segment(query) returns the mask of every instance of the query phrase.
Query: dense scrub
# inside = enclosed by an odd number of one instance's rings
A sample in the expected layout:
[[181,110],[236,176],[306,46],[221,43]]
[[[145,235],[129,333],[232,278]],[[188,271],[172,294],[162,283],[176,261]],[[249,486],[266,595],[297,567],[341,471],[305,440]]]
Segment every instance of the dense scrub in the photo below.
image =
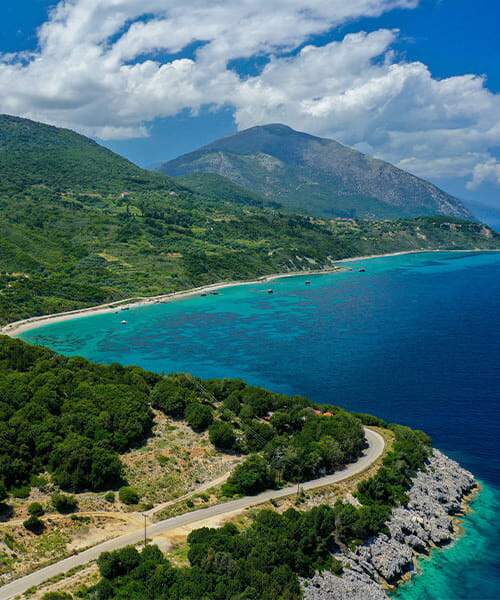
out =
[[0,336],[0,479],[9,488],[21,486],[44,469],[51,471],[53,480],[62,488],[72,491],[87,489],[105,489],[121,478],[121,463],[118,455],[141,441],[148,435],[152,422],[152,413],[148,403],[150,387],[160,377],[133,367],[125,368],[117,364],[109,366],[94,364],[80,357],[67,358],[47,349],[28,345],[20,341]]
[[334,527],[334,511],[328,507],[324,506],[303,513],[291,509],[280,515],[272,511],[261,511],[248,529],[241,531],[234,525],[228,524],[220,529],[198,529],[188,536],[190,568],[177,568],[172,566],[155,546],[146,547],[140,554],[134,548],[127,548],[113,553],[105,553],[100,556],[98,563],[103,578],[96,588],[98,599],[116,598],[132,600],[231,599],[240,598],[260,600],[283,599],[296,599],[300,597],[300,588],[297,575],[311,576],[317,568],[341,569],[330,552],[334,544],[331,532]]
[[385,465],[373,479],[360,483],[358,490],[359,497],[368,494],[367,505],[359,508],[338,501],[333,507],[324,505],[302,512],[290,508],[281,515],[268,509],[258,512],[249,527],[240,531],[234,524],[227,524],[220,529],[201,528],[188,535],[190,567],[178,568],[169,563],[156,546],[147,547],[140,553],[132,548],[102,554],[98,561],[102,579],[96,587],[86,592],[99,600],[187,600],[191,599],[216,600],[250,599],[261,600],[295,600],[301,597],[299,577],[312,576],[316,570],[326,569],[341,574],[341,564],[334,555],[342,548],[365,541],[382,531],[393,507],[399,502],[397,494],[383,493],[379,496],[371,494],[374,481],[378,490],[390,491],[395,477],[403,492],[410,484],[409,476],[423,466],[430,451],[430,439],[423,434],[400,426],[392,426],[395,436],[394,448],[385,460]]
[[157,383],[151,394],[153,405],[173,417],[180,418],[183,414],[195,431],[209,427],[209,438],[216,448],[227,451],[231,450],[250,455],[235,471],[223,488],[225,495],[250,494],[274,487],[285,481],[298,482],[314,478],[327,472],[332,472],[359,457],[365,445],[364,432],[359,419],[340,408],[327,405],[317,406],[301,396],[290,397],[247,384],[241,380],[210,380],[203,382],[185,374],[173,374]]

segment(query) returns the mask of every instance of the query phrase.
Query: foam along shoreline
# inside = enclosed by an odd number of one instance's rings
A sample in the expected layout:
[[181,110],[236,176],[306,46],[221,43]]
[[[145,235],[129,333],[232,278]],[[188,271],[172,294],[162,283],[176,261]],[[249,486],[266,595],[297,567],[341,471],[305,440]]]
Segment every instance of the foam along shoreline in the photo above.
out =
[[254,280],[225,282],[221,282],[177,292],[148,297],[134,297],[120,300],[100,305],[63,312],[29,318],[10,323],[0,329],[0,334],[7,335],[13,337],[29,330],[64,321],[97,315],[113,313],[117,311],[146,306],[153,304],[169,302],[199,294],[215,291],[230,287],[263,283],[282,278],[302,276],[308,276],[340,272],[345,270],[341,265],[380,258],[426,253],[469,252],[496,252],[500,250],[476,249],[471,250],[465,249],[451,250],[424,250],[404,251],[391,253],[353,257],[332,261],[332,267],[327,269],[311,270],[265,275]]

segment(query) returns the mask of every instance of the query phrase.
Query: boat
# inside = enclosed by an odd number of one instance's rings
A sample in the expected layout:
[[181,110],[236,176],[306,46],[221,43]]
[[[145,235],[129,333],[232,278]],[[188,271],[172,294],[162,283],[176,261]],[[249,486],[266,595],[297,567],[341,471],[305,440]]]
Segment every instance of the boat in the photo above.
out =
[[310,283],[310,280],[306,280],[305,283],[305,285],[310,285],[311,281]]
[[127,321],[126,320],[122,320],[121,323],[122,324],[127,324]]
[[215,291],[211,291],[211,294],[214,295],[218,295],[218,292],[214,290]]
[[365,269],[363,268],[361,268],[357,271],[361,272],[365,272]]
[[269,294],[273,294],[274,293],[272,289],[268,289],[267,292]]
[[206,295],[206,292],[202,292],[201,295],[202,297],[206,297],[207,293]]

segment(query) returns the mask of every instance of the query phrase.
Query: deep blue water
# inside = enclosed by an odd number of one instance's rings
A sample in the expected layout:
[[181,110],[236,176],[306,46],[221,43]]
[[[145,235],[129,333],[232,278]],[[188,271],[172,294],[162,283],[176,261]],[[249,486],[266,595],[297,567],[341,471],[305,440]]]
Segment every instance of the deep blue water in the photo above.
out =
[[[26,341],[47,345],[66,354],[79,354],[96,361],[135,364],[160,372],[187,371],[202,377],[240,377],[252,383],[290,394],[300,393],[315,401],[331,403],[425,430],[434,439],[435,445],[456,458],[485,483],[485,491],[476,502],[477,512],[466,520],[468,547],[463,540],[425,562],[424,575],[398,595],[402,598],[423,598],[433,600],[494,598],[491,592],[500,590],[499,552],[470,553],[470,541],[475,540],[473,547],[496,548],[500,532],[497,492],[500,488],[499,396],[500,392],[500,252],[419,254],[355,261],[352,271],[315,276],[284,278],[269,283],[223,289],[218,296],[195,297],[114,314],[88,317],[38,328],[20,336]],[[469,585],[464,586],[464,574],[456,569],[465,555],[469,571]],[[418,592],[416,588],[437,575],[442,587],[434,584]],[[451,552],[451,565],[438,563]],[[275,292],[271,295],[265,292],[270,286]]]

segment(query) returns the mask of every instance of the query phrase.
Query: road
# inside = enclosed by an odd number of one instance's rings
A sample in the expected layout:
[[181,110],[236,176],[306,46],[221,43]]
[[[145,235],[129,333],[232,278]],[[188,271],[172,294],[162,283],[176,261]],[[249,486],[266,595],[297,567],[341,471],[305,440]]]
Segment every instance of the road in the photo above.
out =
[[[43,568],[7,584],[0,588],[0,600],[7,600],[23,593],[28,589],[38,585],[51,578],[64,573],[76,567],[84,565],[93,561],[103,552],[116,550],[123,547],[140,543],[144,538],[144,529],[139,529],[128,534],[120,536],[99,544],[80,553]],[[231,513],[264,503],[272,499],[276,499],[294,495],[297,491],[297,485],[275,490],[266,491],[258,495],[246,497],[190,512],[158,522],[147,527],[147,533],[148,539],[171,530],[213,517]],[[301,488],[307,491],[340,482],[362,472],[370,466],[382,455],[386,443],[381,435],[365,427],[365,435],[368,443],[368,447],[361,458],[344,469],[333,474],[301,484]]]

